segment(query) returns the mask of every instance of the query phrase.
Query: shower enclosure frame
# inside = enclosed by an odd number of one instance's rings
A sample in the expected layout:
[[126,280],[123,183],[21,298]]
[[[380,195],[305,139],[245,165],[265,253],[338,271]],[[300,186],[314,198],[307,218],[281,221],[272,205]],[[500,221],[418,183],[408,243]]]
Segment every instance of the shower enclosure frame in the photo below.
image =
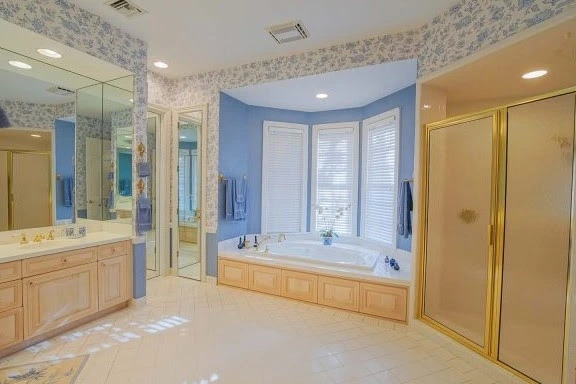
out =
[[[515,375],[531,383],[539,383],[532,378],[499,360],[500,322],[502,301],[505,220],[506,198],[508,129],[507,112],[509,108],[570,94],[576,92],[576,87],[571,87],[474,113],[463,115],[424,125],[421,135],[420,180],[419,196],[421,196],[418,206],[420,214],[420,225],[418,231],[418,243],[417,251],[420,256],[417,275],[418,281],[416,312],[416,317],[423,322],[476,352]],[[429,172],[430,160],[430,134],[433,130],[443,128],[493,115],[492,180],[492,200],[489,234],[489,243],[488,282],[486,304],[486,320],[484,332],[484,346],[482,347],[453,330],[433,319],[425,314],[426,270],[427,255]],[[576,311],[572,291],[576,266],[573,259],[576,252],[576,168],[576,145],[573,145],[574,157],[572,167],[572,192],[568,266],[563,354],[562,382],[567,382],[571,365],[568,360],[574,357],[568,347],[576,338],[576,330],[570,328],[570,323]]]

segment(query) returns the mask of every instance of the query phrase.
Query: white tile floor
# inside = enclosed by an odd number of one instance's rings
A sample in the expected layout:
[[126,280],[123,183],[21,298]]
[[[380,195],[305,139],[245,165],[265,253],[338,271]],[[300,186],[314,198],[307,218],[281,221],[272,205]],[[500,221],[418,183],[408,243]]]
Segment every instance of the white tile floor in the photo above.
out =
[[[480,370],[478,364],[455,356],[451,351],[451,342],[425,336],[415,328],[395,324],[377,319],[232,288],[214,286],[176,277],[161,277],[148,281],[148,303],[130,307],[1,360],[0,367],[5,367],[83,354],[91,355],[77,382],[86,384],[117,383],[203,384],[214,383],[252,384],[267,383],[363,383],[410,384],[496,383],[493,370]],[[514,378],[498,383],[515,383]]]

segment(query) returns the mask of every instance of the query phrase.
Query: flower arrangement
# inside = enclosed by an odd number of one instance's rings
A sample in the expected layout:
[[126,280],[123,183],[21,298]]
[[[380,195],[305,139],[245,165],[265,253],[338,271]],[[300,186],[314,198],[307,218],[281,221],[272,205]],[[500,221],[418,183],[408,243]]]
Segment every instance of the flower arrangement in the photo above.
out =
[[334,210],[334,212],[330,212],[331,210],[323,207],[319,205],[316,208],[319,216],[321,216],[324,222],[324,228],[319,231],[319,235],[324,239],[324,245],[331,245],[334,237],[338,238],[339,237],[338,233],[334,231],[334,226],[338,219],[342,218],[346,211],[350,210],[352,204],[348,204],[347,206],[343,207],[339,207]]

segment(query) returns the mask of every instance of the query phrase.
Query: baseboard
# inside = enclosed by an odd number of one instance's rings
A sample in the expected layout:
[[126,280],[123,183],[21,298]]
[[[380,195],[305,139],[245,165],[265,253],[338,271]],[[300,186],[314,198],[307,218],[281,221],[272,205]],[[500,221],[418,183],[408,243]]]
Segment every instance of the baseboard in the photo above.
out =
[[130,301],[129,305],[132,307],[139,307],[143,306],[147,304],[147,296],[145,296],[135,299],[134,298]]
[[216,286],[217,284],[217,277],[211,276],[206,276],[206,283],[211,285]]

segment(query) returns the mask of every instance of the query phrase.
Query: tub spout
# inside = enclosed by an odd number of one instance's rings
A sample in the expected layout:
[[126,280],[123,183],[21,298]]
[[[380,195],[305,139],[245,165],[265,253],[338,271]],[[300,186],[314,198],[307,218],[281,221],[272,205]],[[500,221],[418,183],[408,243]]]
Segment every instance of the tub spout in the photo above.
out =
[[278,243],[281,243],[282,241],[286,241],[286,239],[287,239],[285,234],[283,233],[279,233],[278,236]]

